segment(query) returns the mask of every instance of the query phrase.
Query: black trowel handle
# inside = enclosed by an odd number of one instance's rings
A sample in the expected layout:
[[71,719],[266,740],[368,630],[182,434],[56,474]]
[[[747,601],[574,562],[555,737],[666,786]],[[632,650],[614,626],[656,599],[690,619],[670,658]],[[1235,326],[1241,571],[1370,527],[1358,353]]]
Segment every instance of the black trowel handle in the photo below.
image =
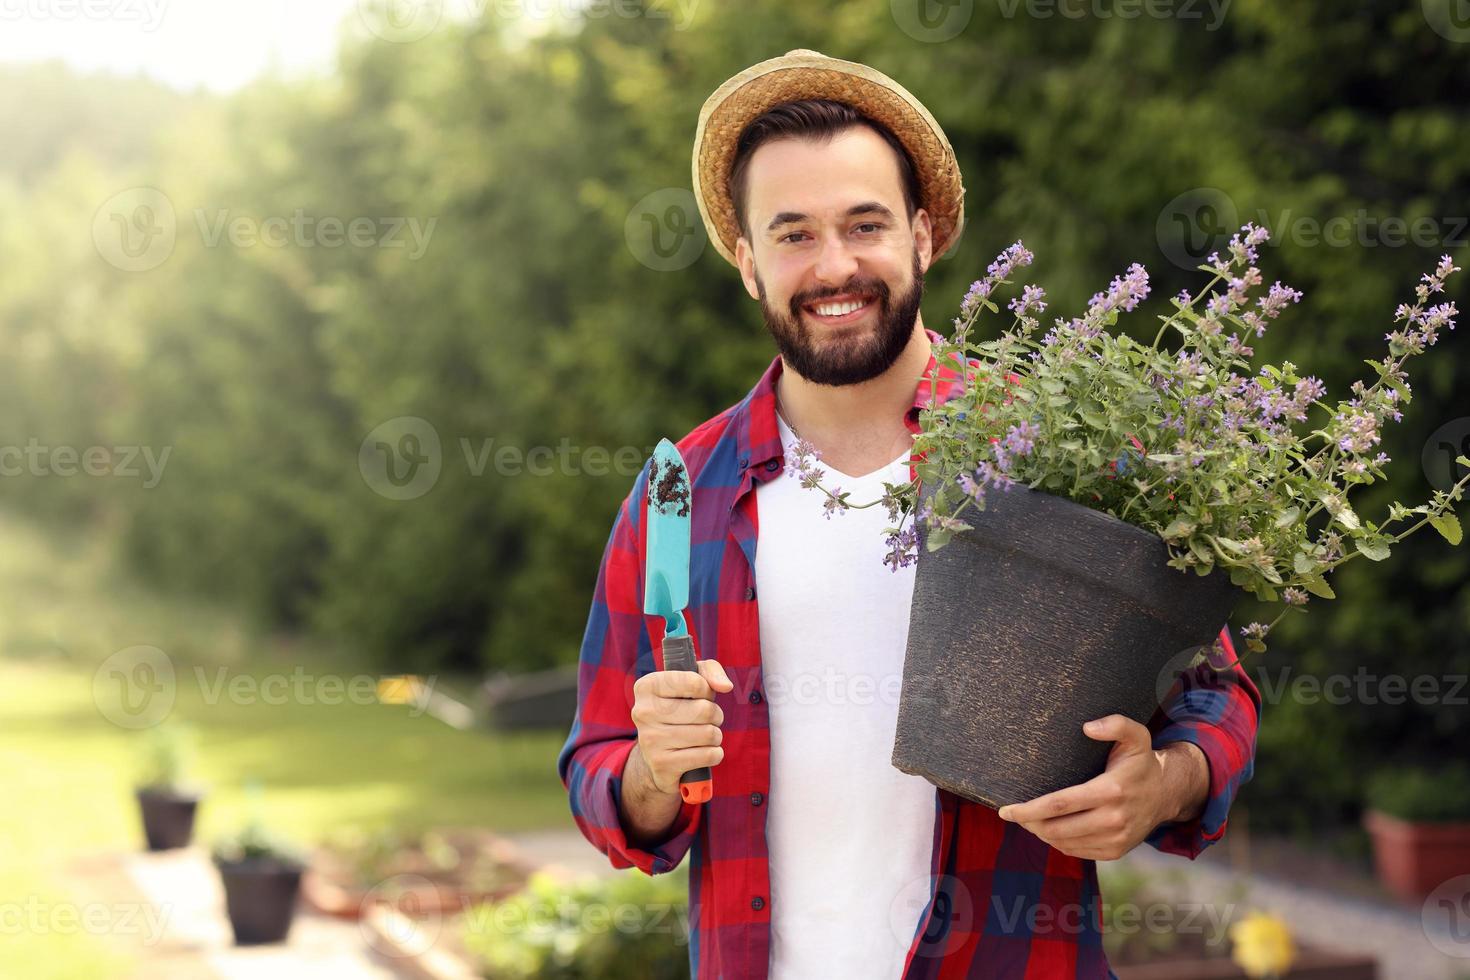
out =
[[[684,670],[697,672],[696,660],[691,636],[686,634],[678,636],[664,636],[662,648],[665,670]],[[710,767],[705,766],[684,773],[680,779],[680,795],[685,802],[702,803],[712,798],[712,776]]]

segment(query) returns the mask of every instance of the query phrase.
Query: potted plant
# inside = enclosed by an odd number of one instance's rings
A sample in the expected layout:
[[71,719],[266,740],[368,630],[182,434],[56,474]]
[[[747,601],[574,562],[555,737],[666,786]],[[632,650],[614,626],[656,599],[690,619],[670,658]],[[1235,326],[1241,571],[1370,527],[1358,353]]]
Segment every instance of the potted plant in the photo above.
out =
[[135,789],[148,850],[155,851],[186,847],[191,841],[198,806],[203,792],[188,784],[194,741],[194,730],[183,723],[161,723],[143,734],[138,780]]
[[[1428,523],[1457,544],[1462,530],[1452,509],[1470,475],[1416,508],[1394,503],[1378,522],[1358,515],[1348,499],[1356,488],[1384,478],[1379,428],[1411,400],[1404,365],[1454,327],[1455,305],[1431,302],[1456,268],[1447,255],[1416,289],[1416,303],[1401,305],[1373,382],[1354,382],[1351,398],[1328,405],[1324,385],[1289,362],[1253,369],[1251,341],[1302,294],[1277,282],[1262,294],[1256,251],[1269,234],[1249,223],[1200,269],[1212,277],[1203,289],[1178,295],[1150,345],[1109,329],[1150,294],[1147,271],[1137,263],[1093,298],[1085,314],[1039,331],[1045,291],[1031,284],[1008,304],[1014,320],[995,340],[975,340],[971,330],[981,312],[1000,312],[991,296],[1033,257],[1019,241],[1002,253],[965,295],[953,338],[936,345],[930,404],[921,412],[914,481],[887,485],[881,498],[858,506],[823,486],[814,447],[799,441],[790,452],[789,472],[825,495],[827,513],[882,503],[890,514],[887,563],[894,569],[917,563],[893,764],[973,800],[999,807],[1081,782],[1103,771],[1110,746],[1084,736],[1082,722],[1115,712],[1145,723],[1159,705],[1156,683],[1170,664],[1232,666],[1217,637],[1242,595],[1285,604],[1271,624],[1252,623],[1242,629],[1247,652],[1263,651],[1271,626],[1315,597],[1334,598],[1327,574],[1357,556],[1383,561],[1396,543]],[[954,392],[938,398],[941,380]]]
[[301,849],[266,829],[257,815],[249,819],[236,835],[218,840],[211,855],[220,875],[226,899],[227,911],[237,946],[281,942],[287,938],[293,920],[305,859]]
[[1470,765],[1460,761],[1437,767],[1394,767],[1379,772],[1370,780],[1367,793],[1369,807],[1364,814],[1364,824],[1372,841],[1375,864],[1380,881],[1397,895],[1410,902],[1420,902],[1442,883],[1459,875],[1470,875]]

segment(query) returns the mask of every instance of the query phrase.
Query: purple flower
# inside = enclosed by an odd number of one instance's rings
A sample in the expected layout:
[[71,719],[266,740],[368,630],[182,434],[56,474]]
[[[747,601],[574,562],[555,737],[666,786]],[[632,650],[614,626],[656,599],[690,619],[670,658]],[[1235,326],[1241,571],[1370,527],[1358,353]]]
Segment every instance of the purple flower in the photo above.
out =
[[917,551],[918,539],[916,528],[912,527],[890,534],[886,540],[889,550],[882,561],[894,572],[916,563],[918,559]]
[[1033,312],[1043,312],[1047,307],[1044,289],[1038,285],[1026,285],[1021,296],[1011,300],[1008,306],[1018,317],[1023,317]]
[[995,286],[1008,279],[1015,269],[1029,266],[1034,258],[1033,254],[1018,240],[994,259],[987,268],[987,277],[971,284],[961,303],[961,318],[968,319],[980,309],[983,302],[988,299]]

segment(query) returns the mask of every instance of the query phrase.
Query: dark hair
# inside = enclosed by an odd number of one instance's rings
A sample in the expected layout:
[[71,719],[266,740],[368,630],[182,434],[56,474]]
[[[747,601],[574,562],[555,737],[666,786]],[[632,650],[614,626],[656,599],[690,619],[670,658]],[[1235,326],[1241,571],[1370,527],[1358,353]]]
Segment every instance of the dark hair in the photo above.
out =
[[746,177],[750,160],[759,146],[776,139],[828,140],[851,127],[865,125],[872,129],[892,147],[897,157],[901,184],[908,218],[913,219],[921,196],[918,174],[911,157],[897,137],[883,124],[864,115],[850,104],[828,99],[807,99],[778,104],[751,121],[742,131],[738,140],[728,186],[730,196],[741,231],[748,241],[752,239],[745,207],[747,196]]

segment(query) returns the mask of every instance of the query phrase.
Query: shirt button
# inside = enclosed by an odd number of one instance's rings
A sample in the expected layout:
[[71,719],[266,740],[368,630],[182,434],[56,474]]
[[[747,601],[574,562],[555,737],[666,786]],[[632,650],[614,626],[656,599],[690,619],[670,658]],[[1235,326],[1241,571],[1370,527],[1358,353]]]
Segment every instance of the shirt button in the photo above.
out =
[[751,793],[750,799],[753,806],[760,806],[762,803],[764,798],[762,793],[758,791]]
[[749,461],[747,457],[742,457],[739,461],[739,468],[743,470],[747,469],[749,465]]
[[750,905],[753,910],[759,911],[764,908],[765,902],[761,896],[756,896],[752,898]]
[[765,465],[765,469],[769,472],[775,472],[780,466],[779,460],[771,459]]
[[744,594],[746,602],[754,599],[756,593],[754,587],[747,587]]
[[752,691],[749,696],[748,699],[751,704],[760,704],[762,701],[762,696],[760,691]]

